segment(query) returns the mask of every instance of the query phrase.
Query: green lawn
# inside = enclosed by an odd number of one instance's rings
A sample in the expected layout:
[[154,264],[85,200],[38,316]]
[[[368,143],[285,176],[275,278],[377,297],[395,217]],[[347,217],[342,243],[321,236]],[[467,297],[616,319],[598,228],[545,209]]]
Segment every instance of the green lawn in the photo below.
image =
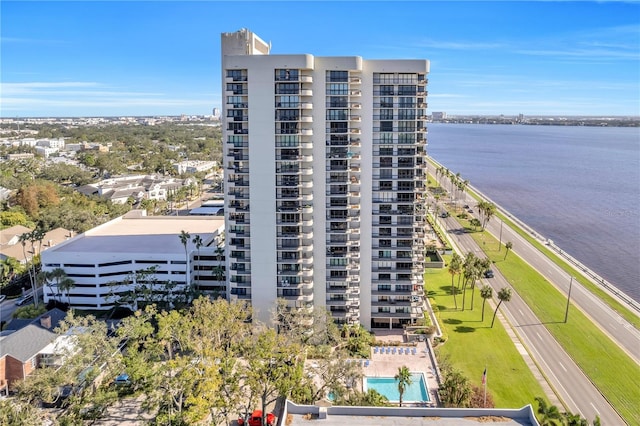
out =
[[[483,370],[487,367],[487,390],[492,394],[496,407],[520,407],[534,402],[534,396],[545,396],[543,391],[514,345],[500,322],[496,321],[493,329],[489,328],[493,312],[488,303],[485,308],[485,320],[481,321],[482,300],[477,293],[474,310],[460,311],[462,297],[458,295],[458,310],[455,310],[451,289],[451,277],[445,269],[427,269],[425,276],[425,283],[432,306],[438,310],[439,322],[447,338],[446,343],[438,346],[436,350],[440,358],[448,358],[454,368],[459,369],[474,385],[482,387],[481,381]],[[450,255],[444,260],[449,261]]]
[[637,424],[640,420],[640,410],[637,403],[640,399],[640,387],[638,383],[640,376],[640,367],[588,318],[572,304],[569,309],[568,322],[564,323],[566,304],[566,296],[514,253],[510,252],[504,261],[505,249],[498,251],[498,241],[486,232],[475,232],[471,235],[513,287],[582,370],[629,424]]

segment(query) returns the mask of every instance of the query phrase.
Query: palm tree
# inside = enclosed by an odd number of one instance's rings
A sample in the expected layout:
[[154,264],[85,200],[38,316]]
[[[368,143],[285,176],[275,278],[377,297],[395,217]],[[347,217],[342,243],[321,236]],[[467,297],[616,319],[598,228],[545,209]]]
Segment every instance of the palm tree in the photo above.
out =
[[403,394],[407,387],[412,384],[412,379],[411,374],[407,366],[403,366],[398,369],[398,373],[394,377],[398,383],[399,399],[399,406],[402,407]]
[[505,244],[506,250],[506,252],[503,260],[506,260],[506,258],[509,252],[512,248],[513,247],[513,243],[509,241]]
[[488,285],[484,285],[480,290],[480,296],[481,296],[483,300],[482,309],[482,322],[484,321],[484,317],[485,305],[486,300],[492,298],[493,292],[492,288]]
[[448,270],[451,275],[451,283],[452,289],[451,289],[454,300],[455,309],[457,310],[456,289],[454,285],[454,276],[461,273],[462,269],[462,260],[460,256],[454,252],[450,261]]
[[503,288],[498,292],[498,296],[499,302],[495,309],[491,325],[491,329],[493,327],[496,315],[501,303],[510,301],[511,297],[511,289],[507,287]]
[[189,259],[187,249],[187,245],[189,241],[190,237],[189,233],[181,229],[181,233],[179,236],[180,240],[184,247],[186,264],[185,269],[185,293],[187,293],[191,286],[189,272]]
[[70,290],[75,287],[75,281],[72,279],[66,276],[66,273],[65,275],[62,279],[58,284],[58,289],[62,292],[66,293],[67,299],[67,304],[70,309],[70,297],[69,290]]
[[535,400],[538,404],[538,408],[537,413],[541,416],[540,421],[540,426],[558,426],[563,424],[563,417],[561,413],[555,405],[548,405],[546,401],[541,397],[535,397]]
[[566,425],[567,426],[589,426],[589,425],[588,421],[579,414],[574,414],[570,412],[564,412],[563,415]]
[[477,258],[473,252],[469,252],[465,257],[462,267],[462,274],[464,278],[462,289],[463,295],[462,308],[463,312],[465,308],[466,294],[466,289],[469,284],[475,281],[476,271],[475,273]]
[[[34,296],[34,304],[37,309],[38,303],[38,298],[36,292],[36,281],[35,268],[34,266],[35,260],[34,231],[27,232],[20,235],[19,240],[22,246],[23,255],[24,259],[26,265],[31,287],[31,291]],[[30,251],[31,255],[30,263],[27,259],[27,251],[26,247],[27,241],[31,241],[32,250]]]
[[[203,242],[202,237],[199,235],[195,235],[192,241],[195,244],[197,252],[198,260],[198,271],[199,271],[201,262],[200,253],[200,247],[202,247],[204,243]],[[200,273],[200,271],[198,275],[199,278]]]

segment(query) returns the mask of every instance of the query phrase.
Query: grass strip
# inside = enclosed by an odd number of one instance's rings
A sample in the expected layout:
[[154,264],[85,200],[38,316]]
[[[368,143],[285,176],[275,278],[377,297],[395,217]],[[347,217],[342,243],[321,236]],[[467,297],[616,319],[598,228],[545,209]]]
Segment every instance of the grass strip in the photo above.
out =
[[640,410],[637,403],[640,399],[640,388],[637,382],[640,377],[640,367],[579,309],[571,304],[569,311],[568,322],[564,323],[566,304],[566,296],[536,270],[514,253],[510,253],[504,260],[504,251],[498,252],[498,241],[491,235],[483,231],[470,233],[473,238],[554,337],[611,404],[629,424],[636,424],[640,418]]
[[[481,311],[482,299],[476,293],[475,309],[462,311],[460,307],[462,299],[458,294],[458,310],[455,309],[451,289],[451,277],[446,268],[440,269],[430,268],[425,271],[425,279],[431,304],[437,312],[442,330],[447,337],[446,342],[436,348],[439,358],[448,360],[453,367],[460,370],[475,386],[482,388],[481,379],[485,366],[488,372],[487,389],[491,394],[497,407],[519,407],[534,403],[534,397],[546,395],[512,342],[502,324],[498,321],[490,328],[493,311],[490,306],[486,304],[484,321],[481,321]],[[467,293],[467,305],[469,305],[470,293]],[[450,256],[445,256],[445,260],[449,262]]]

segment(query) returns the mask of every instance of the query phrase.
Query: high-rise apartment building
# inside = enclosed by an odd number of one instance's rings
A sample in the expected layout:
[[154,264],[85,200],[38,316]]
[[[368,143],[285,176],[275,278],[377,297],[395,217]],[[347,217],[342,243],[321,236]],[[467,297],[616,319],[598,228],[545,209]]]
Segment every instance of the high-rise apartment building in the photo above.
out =
[[285,299],[291,307],[326,307],[338,323],[360,323],[367,328],[391,328],[414,323],[423,317],[424,296],[423,292],[426,158],[426,89],[429,64],[428,60],[366,60],[358,56],[342,57],[320,57],[309,54],[271,55],[271,46],[244,28],[236,33],[222,33],[223,153],[225,168],[225,213],[227,269],[230,298],[249,300],[258,319],[268,322],[279,297]]

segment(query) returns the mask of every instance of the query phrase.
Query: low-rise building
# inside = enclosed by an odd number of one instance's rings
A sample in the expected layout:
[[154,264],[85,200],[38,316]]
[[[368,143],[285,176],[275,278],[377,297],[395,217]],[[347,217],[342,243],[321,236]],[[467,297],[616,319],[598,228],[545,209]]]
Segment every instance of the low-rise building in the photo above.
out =
[[202,161],[187,160],[172,164],[179,174],[188,173],[206,172],[211,170],[215,168],[217,164],[215,161]]
[[17,382],[28,376],[37,368],[41,366],[52,366],[59,365],[60,361],[56,346],[64,341],[64,336],[59,335],[54,331],[67,314],[59,309],[53,309],[35,319],[11,321],[0,334],[0,394],[6,394],[13,386]]
[[[44,287],[44,300],[61,299],[69,302],[71,306],[82,309],[107,310],[121,304],[125,297],[135,294],[133,304],[148,297],[169,299],[172,294],[184,294],[188,285],[205,293],[217,295],[227,295],[222,242],[224,229],[224,219],[220,217],[205,217],[145,216],[144,211],[134,210],[125,215],[92,229],[42,253],[42,268],[45,272],[61,267],[74,282],[74,286],[61,295],[54,283],[46,283]],[[137,295],[138,290],[143,286],[149,293]],[[182,244],[183,231],[190,235]]]

